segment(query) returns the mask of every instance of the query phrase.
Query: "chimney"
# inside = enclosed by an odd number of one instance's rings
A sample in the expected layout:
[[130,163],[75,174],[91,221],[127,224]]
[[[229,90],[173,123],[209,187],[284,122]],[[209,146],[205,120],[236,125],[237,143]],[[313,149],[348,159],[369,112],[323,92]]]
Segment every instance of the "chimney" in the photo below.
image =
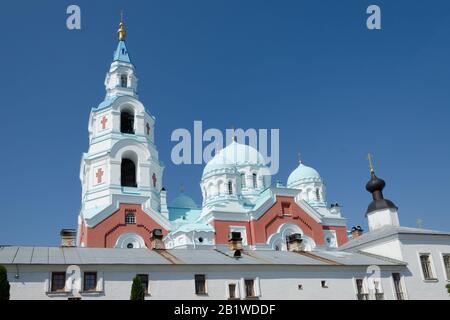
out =
[[60,232],[61,242],[60,246],[63,247],[76,247],[76,230],[74,229],[62,229]]
[[154,229],[151,233],[151,239],[150,237],[151,245],[151,249],[154,250],[164,250],[165,248],[165,246],[163,240],[163,234],[161,229]]
[[169,214],[167,202],[167,192],[165,188],[162,188],[160,192],[160,211],[162,215],[168,219],[169,218]]
[[362,230],[361,226],[355,226],[357,227],[352,227],[351,232],[352,238],[355,239],[362,235],[363,233],[363,228]]
[[296,233],[288,236],[288,247],[289,251],[298,252],[303,251],[301,246],[302,242],[301,234],[297,233]]
[[333,214],[340,216],[341,214],[342,207],[337,202],[330,204],[330,212]]
[[229,240],[229,245],[230,249],[234,251],[234,257],[238,258],[241,257],[241,254],[243,250],[242,240],[241,233],[239,232],[231,232],[231,237]]

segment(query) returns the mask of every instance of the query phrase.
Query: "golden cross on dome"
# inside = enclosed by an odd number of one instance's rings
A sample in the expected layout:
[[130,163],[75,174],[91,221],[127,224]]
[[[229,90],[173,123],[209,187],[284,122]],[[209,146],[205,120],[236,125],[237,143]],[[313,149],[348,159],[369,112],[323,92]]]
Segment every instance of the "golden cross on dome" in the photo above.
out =
[[297,155],[298,156],[298,160],[299,164],[302,164],[302,159],[301,154],[299,151]]
[[374,173],[375,172],[374,167],[373,161],[373,157],[371,153],[368,153],[368,157],[367,155],[368,158],[370,170],[371,173]]

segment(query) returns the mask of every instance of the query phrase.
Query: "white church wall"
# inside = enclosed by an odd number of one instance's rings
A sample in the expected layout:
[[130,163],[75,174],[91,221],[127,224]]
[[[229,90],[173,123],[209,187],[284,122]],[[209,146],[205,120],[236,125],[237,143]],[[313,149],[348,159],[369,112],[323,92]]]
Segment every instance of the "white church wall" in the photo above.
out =
[[[227,284],[234,283],[239,287],[241,297],[244,297],[244,279],[251,279],[255,280],[255,291],[260,299],[329,299],[352,300],[356,299],[355,279],[367,277],[365,267],[358,267],[276,266],[217,266],[209,265],[195,266],[191,265],[161,266],[154,265],[142,266],[112,266],[100,265],[98,266],[81,266],[81,271],[97,271],[99,282],[97,288],[102,292],[88,293],[81,293],[82,299],[129,299],[133,277],[137,274],[148,274],[149,280],[149,294],[145,299],[183,299],[187,300],[210,299],[227,299]],[[6,266],[8,270],[8,277],[11,284],[11,299],[68,299],[68,294],[61,294],[49,293],[50,287],[51,272],[60,271],[65,271],[64,267],[47,265],[19,266],[19,272],[14,266]],[[385,267],[381,275],[381,281],[386,300],[394,298],[390,282],[391,272],[399,271],[399,267]],[[195,295],[194,274],[206,274],[207,295]],[[13,277],[18,272],[19,278]],[[325,281],[324,287],[321,281]]]
[[395,236],[380,240],[375,243],[371,245],[364,246],[361,250],[366,252],[399,260],[404,261],[402,252],[401,243],[397,237]]
[[[404,277],[408,290],[410,299],[449,299],[450,297],[445,287],[449,282],[446,273],[443,258],[443,254],[450,254],[450,237],[432,236],[424,236],[418,235],[407,234],[401,235],[402,247],[402,252],[404,260],[408,262],[408,268],[412,275]],[[425,280],[423,274],[419,254],[430,254],[432,274],[435,280]]]

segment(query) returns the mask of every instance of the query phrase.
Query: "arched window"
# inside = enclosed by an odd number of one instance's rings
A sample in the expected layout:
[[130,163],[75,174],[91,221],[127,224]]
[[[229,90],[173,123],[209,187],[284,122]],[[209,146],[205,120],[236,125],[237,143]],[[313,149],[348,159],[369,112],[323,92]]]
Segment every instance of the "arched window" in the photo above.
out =
[[132,160],[124,158],[123,160],[122,158],[121,169],[121,186],[128,187],[137,187],[136,178],[136,166],[134,162]]
[[319,201],[320,201],[320,192],[319,188],[316,188],[316,200]]
[[122,74],[124,75],[121,75],[120,79],[120,83],[121,87],[122,87],[126,88],[128,85],[128,78],[126,74]]
[[121,113],[121,125],[120,123],[121,128],[120,129],[122,133],[133,134],[134,134],[134,113],[131,111],[123,110]]
[[253,188],[257,188],[257,174],[255,173],[254,172],[252,176],[253,180]]
[[228,183],[228,194],[231,195],[233,194],[233,188],[232,183],[230,180]]
[[246,187],[245,174],[246,173],[242,173],[240,174],[241,182],[241,188],[245,188]]
[[125,215],[125,223],[128,224],[134,224],[136,223],[135,214],[132,212],[126,212]]

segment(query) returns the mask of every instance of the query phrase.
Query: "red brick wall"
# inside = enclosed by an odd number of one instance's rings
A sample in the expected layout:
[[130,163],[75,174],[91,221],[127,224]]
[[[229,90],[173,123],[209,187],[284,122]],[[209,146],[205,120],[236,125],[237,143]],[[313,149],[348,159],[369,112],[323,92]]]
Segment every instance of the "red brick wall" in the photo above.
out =
[[[110,248],[114,247],[119,236],[124,233],[135,233],[141,236],[144,240],[147,246],[150,247],[150,232],[154,229],[161,229],[165,236],[168,232],[150,217],[142,210],[141,205],[131,204],[120,204],[119,209],[107,218],[92,228],[85,227],[84,222],[82,225],[80,239],[84,242],[87,247],[106,247]],[[125,224],[125,210],[132,210],[135,214],[136,220],[136,224]]]
[[[229,226],[245,226],[247,230],[248,244],[262,244],[266,243],[268,238],[271,234],[276,233],[280,225],[287,223],[298,225],[306,235],[314,239],[317,245],[324,245],[324,240],[323,227],[311,217],[300,207],[296,204],[293,197],[277,196],[276,203],[256,221],[244,222],[239,222],[218,220],[214,220],[213,225],[216,232],[216,244],[224,244],[228,243],[229,231]],[[339,246],[347,241],[345,227],[329,227],[336,230]]]

